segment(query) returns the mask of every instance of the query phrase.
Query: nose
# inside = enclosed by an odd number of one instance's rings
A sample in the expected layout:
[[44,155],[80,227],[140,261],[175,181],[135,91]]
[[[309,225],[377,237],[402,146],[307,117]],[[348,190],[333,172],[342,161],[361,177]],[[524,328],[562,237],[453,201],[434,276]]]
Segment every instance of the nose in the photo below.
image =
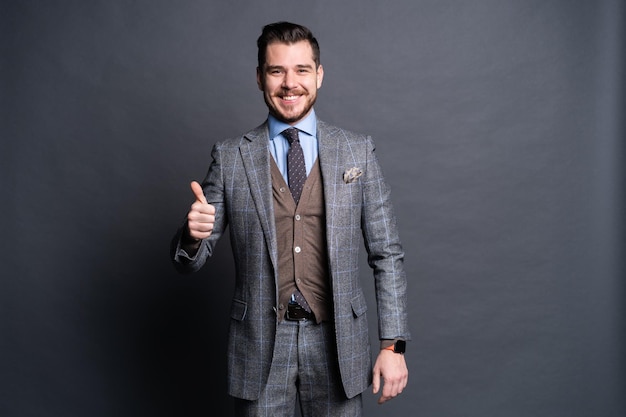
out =
[[290,89],[295,87],[297,86],[295,74],[293,71],[286,71],[284,76],[283,78],[282,87],[286,89]]

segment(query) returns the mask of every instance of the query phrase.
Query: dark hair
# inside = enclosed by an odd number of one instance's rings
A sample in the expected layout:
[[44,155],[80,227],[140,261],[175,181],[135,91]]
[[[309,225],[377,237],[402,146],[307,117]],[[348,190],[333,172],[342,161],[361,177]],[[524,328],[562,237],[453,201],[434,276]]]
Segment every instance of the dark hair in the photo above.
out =
[[285,21],[281,21],[264,26],[261,34],[257,40],[258,52],[258,66],[261,70],[266,60],[267,45],[276,42],[287,44],[291,44],[302,41],[308,41],[311,46],[313,53],[313,58],[317,68],[320,64],[320,51],[318,42],[309,29],[303,26]]

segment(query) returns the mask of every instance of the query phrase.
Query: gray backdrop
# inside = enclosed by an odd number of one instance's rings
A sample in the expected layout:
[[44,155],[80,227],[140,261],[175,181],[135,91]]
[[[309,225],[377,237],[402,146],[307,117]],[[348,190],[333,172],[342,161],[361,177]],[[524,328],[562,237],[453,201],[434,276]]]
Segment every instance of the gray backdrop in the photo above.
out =
[[[286,19],[310,26],[321,43],[325,78],[316,110],[329,123],[372,134],[397,207],[410,283],[410,319],[414,338],[407,351],[411,382],[403,395],[381,408],[369,392],[364,398],[367,415],[450,417],[620,417],[626,415],[624,344],[624,165],[624,45],[626,20],[624,1],[520,0],[449,1],[433,0],[283,2],[279,1],[2,1],[2,86],[1,180],[0,407],[1,416],[208,416],[231,405],[225,393],[225,347],[233,269],[228,240],[221,241],[216,257],[196,276],[177,276],[168,258],[168,243],[193,200],[188,183],[205,175],[212,143],[260,125],[267,112],[255,82],[256,39],[265,23]],[[371,273],[363,270],[363,278],[372,304]]]

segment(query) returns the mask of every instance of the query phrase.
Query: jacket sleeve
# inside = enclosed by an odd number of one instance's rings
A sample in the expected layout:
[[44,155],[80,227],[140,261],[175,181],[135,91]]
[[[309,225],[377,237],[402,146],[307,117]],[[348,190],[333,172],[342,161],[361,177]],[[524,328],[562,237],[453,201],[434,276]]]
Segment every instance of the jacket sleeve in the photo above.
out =
[[363,175],[362,231],[369,265],[373,271],[375,283],[375,293],[377,304],[379,339],[394,339],[399,338],[409,341],[410,337],[407,320],[407,281],[404,268],[404,254],[400,239],[393,206],[391,200],[391,192],[390,187],[386,182],[375,153],[375,147],[371,137],[367,137],[367,165]]
[[186,218],[178,229],[172,239],[170,246],[170,255],[175,268],[179,272],[184,274],[196,272],[203,267],[208,258],[212,255],[215,245],[224,232],[228,224],[227,217],[225,212],[223,179],[220,152],[221,143],[214,144],[211,154],[212,161],[209,167],[208,172],[201,185],[208,203],[213,205],[216,210],[214,228],[209,238],[203,240],[199,248],[195,254],[190,255],[183,249],[181,241],[186,223]]

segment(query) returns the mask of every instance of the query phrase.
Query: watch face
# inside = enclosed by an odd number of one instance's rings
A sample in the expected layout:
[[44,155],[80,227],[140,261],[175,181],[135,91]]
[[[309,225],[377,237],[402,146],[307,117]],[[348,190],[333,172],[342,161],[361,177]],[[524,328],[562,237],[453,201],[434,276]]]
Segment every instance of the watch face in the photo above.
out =
[[399,353],[405,353],[406,345],[406,341],[402,340],[395,341],[394,352]]

